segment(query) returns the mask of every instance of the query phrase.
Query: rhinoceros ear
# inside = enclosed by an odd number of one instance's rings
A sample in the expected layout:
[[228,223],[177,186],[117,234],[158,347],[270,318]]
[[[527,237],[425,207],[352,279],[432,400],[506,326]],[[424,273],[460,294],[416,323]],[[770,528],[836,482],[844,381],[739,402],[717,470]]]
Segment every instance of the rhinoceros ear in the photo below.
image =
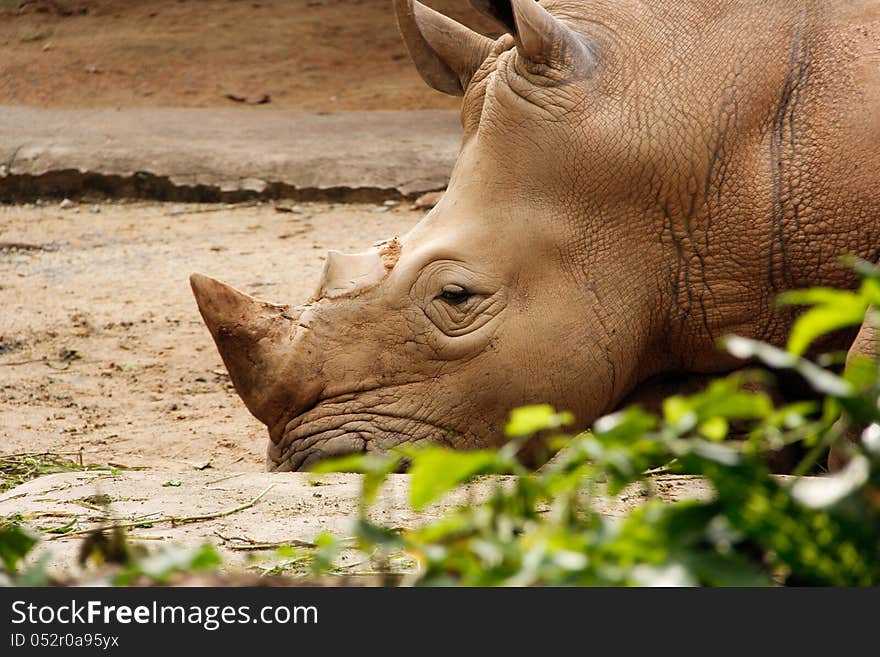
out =
[[582,71],[591,66],[593,62],[593,56],[587,40],[584,36],[577,33],[545,9],[535,0],[471,0],[471,4],[476,10],[499,23],[509,33],[514,37],[519,54],[527,60],[539,64],[558,69]]
[[433,88],[451,95],[462,95],[473,75],[489,54],[493,44],[492,40],[471,30],[467,27],[427,7],[416,0],[394,0],[398,25],[411,56],[422,78]]

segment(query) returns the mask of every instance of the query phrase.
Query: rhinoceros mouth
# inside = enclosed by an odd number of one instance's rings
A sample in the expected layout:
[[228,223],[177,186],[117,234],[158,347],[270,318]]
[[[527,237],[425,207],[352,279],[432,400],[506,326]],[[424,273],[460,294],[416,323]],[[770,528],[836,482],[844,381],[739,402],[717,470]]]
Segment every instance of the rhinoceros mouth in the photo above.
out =
[[318,404],[315,408],[290,420],[278,440],[270,442],[268,453],[268,468],[273,471],[293,471],[304,470],[321,461],[351,454],[373,451],[386,451],[401,444],[436,443],[450,445],[458,444],[462,432],[413,417],[394,414],[387,411],[367,410],[348,411],[332,408],[332,404]]

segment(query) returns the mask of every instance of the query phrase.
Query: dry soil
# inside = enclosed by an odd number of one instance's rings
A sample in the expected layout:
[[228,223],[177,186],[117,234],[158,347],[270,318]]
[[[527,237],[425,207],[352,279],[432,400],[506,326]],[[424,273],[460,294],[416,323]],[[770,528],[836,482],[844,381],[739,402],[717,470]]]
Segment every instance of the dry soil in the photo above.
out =
[[[458,99],[431,90],[419,78],[400,39],[390,0],[120,0],[0,0],[0,104],[19,104],[46,107],[195,107],[240,106],[257,111],[264,107],[318,110],[457,108]],[[489,33],[498,33],[491,23],[471,10],[466,0],[430,0],[426,3]]]
[[187,275],[198,270],[222,279],[244,291],[275,302],[300,303],[315,290],[327,248],[360,251],[381,239],[404,233],[423,214],[403,206],[301,204],[297,213],[278,212],[272,204],[226,206],[123,203],[80,204],[63,209],[54,201],[51,205],[0,206],[0,453],[45,451],[79,453],[87,462],[183,470],[209,463],[220,470],[263,470],[267,439],[264,427],[250,416],[234,391],[192,297]]

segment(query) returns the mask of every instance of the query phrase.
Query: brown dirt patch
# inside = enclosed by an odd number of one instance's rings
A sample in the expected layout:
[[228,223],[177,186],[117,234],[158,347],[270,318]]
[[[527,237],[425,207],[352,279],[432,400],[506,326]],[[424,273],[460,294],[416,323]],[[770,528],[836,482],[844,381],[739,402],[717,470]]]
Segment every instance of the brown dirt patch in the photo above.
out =
[[[257,111],[262,107],[318,110],[387,109],[455,109],[459,100],[431,90],[418,76],[399,36],[390,0],[145,0],[0,0],[0,103],[46,107],[196,107],[241,106]],[[487,32],[494,31],[490,23],[473,12],[465,0],[429,0],[427,4]],[[266,96],[270,102],[256,106],[228,99],[228,94],[256,102]]]

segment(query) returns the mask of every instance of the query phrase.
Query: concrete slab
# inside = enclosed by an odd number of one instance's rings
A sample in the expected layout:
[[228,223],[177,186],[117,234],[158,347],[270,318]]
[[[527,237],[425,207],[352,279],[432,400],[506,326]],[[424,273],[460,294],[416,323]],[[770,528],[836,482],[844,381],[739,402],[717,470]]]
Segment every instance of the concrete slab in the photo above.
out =
[[263,109],[42,109],[0,105],[0,200],[8,201],[38,196],[97,191],[114,195],[158,198],[163,200],[232,201],[255,196],[304,198],[341,197],[369,200],[370,193],[387,199],[389,191],[406,197],[445,187],[458,150],[461,130],[457,112],[435,110],[413,111],[313,112]]
[[[47,534],[34,554],[51,553],[49,567],[56,572],[77,576],[76,556],[84,534],[105,522],[96,496],[108,496],[112,516],[124,523],[153,523],[128,529],[132,540],[154,548],[160,541],[193,546],[211,540],[223,554],[227,570],[243,566],[256,553],[272,555],[271,545],[311,541],[325,530],[341,537],[351,536],[350,524],[356,515],[361,476],[350,474],[315,475],[307,473],[226,473],[210,470],[186,472],[128,471],[115,473],[89,472],[65,473],[41,477],[0,495],[0,517],[21,513],[28,525],[46,530],[65,526],[73,530],[66,534]],[[414,513],[408,505],[408,475],[392,475],[380,492],[371,515],[385,526],[411,528],[438,516],[454,505],[476,502],[486,498],[497,485],[503,485],[507,477],[488,477],[454,492],[422,513]],[[652,481],[661,499],[708,498],[712,489],[701,480],[692,477],[658,476]],[[608,515],[620,515],[643,499],[642,489],[631,488],[616,498],[597,500],[597,508]],[[351,552],[342,555],[342,564],[363,562],[364,556]],[[180,522],[181,517],[214,516],[198,521]],[[217,515],[247,505],[260,498],[246,509]]]

